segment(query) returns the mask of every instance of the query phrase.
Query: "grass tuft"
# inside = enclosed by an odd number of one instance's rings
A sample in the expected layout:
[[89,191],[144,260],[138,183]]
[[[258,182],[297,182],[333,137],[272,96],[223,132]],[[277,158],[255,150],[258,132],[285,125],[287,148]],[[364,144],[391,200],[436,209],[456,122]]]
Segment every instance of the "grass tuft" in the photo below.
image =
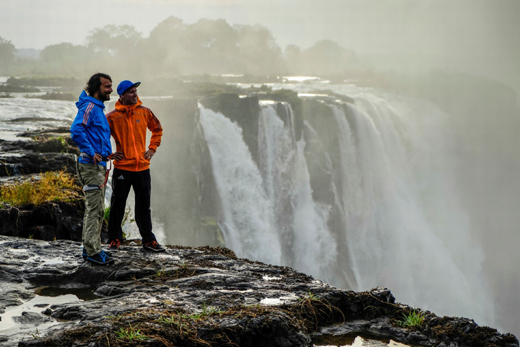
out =
[[424,321],[424,315],[421,311],[411,310],[408,315],[404,314],[403,315],[403,320],[399,321],[398,322],[399,325],[403,327],[417,327],[422,325]]
[[141,335],[140,329],[137,329],[130,324],[128,324],[129,326],[130,327],[126,328],[121,327],[119,331],[116,332],[116,334],[119,339],[130,340],[143,340],[148,338],[148,337],[142,334]]
[[59,201],[68,200],[79,197],[77,189],[77,185],[73,176],[62,171],[57,172],[47,172],[41,175],[40,181],[32,178],[28,181],[0,187],[0,200],[3,205],[8,204],[16,206],[20,206],[30,204],[38,205],[48,201]]

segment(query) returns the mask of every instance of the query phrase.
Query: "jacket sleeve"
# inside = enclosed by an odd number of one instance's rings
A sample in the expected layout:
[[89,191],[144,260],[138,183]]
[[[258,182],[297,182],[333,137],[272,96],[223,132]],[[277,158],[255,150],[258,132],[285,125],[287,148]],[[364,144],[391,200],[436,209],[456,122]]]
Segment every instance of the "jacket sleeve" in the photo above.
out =
[[76,144],[80,150],[82,152],[92,157],[95,156],[95,152],[89,141],[88,141],[86,128],[88,123],[88,115],[85,115],[85,108],[81,108],[78,112],[74,120],[70,130],[72,139]]
[[155,116],[151,110],[149,110],[148,115],[148,128],[152,133],[150,140],[150,144],[149,144],[148,148],[154,150],[155,152],[160,145],[163,132],[163,130],[160,122],[156,116]]

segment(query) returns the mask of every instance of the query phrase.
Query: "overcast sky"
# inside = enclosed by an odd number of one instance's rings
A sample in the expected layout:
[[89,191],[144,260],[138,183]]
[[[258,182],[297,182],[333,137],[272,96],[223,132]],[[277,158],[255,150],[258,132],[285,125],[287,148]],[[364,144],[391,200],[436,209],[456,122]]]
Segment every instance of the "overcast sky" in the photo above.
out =
[[261,24],[270,29],[282,49],[291,42],[305,49],[320,39],[332,39],[344,47],[353,49],[362,56],[367,53],[386,68],[397,68],[401,65],[410,68],[437,67],[449,69],[463,69],[469,66],[479,69],[486,69],[488,74],[520,76],[520,0],[0,0],[0,36],[10,41],[18,48],[43,48],[49,45],[64,42],[83,44],[90,30],[110,24],[131,24],[146,37],[157,24],[172,15],[192,24],[201,18],[224,19],[231,24]]

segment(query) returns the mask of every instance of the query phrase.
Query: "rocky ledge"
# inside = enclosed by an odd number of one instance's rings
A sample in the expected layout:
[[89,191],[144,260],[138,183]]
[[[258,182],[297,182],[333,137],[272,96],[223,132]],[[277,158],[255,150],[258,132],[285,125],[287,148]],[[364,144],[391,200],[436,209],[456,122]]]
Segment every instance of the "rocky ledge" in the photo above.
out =
[[[127,241],[115,255],[116,262],[108,266],[95,266],[82,260],[80,243],[66,240],[46,241],[0,236],[0,302],[1,328],[8,318],[16,323],[8,329],[0,329],[0,345],[11,346],[166,346],[311,346],[318,337],[343,335],[395,340],[410,345],[433,346],[519,346],[517,338],[510,334],[501,334],[494,329],[479,326],[467,318],[439,317],[426,310],[423,324],[415,328],[403,328],[398,322],[413,308],[396,302],[389,289],[379,288],[359,293],[335,288],[293,269],[238,258],[227,248],[169,246],[166,252],[154,254],[144,251],[137,241]],[[55,299],[40,295],[57,290],[73,292],[82,289],[92,293],[90,300],[76,300],[66,303],[54,303]],[[37,309],[13,315],[13,309],[38,298]]]
[[58,171],[63,170],[70,173],[75,173],[75,155],[79,154],[78,149],[70,138],[69,128],[54,128],[56,129],[43,130],[18,134],[22,138],[31,140],[7,141],[0,139],[0,178],[32,174],[37,174],[49,171]]
[[[36,182],[42,179],[42,173],[52,171],[75,177],[75,164],[79,151],[70,137],[69,128],[56,128],[18,134],[27,140],[11,141],[0,140],[0,188],[14,183],[31,182]],[[69,198],[65,200],[59,200],[53,199],[37,205],[31,203],[22,205],[12,205],[0,200],[0,235],[49,240],[67,239],[81,242],[84,207],[84,196],[79,183],[74,189],[70,189]],[[102,230],[102,240],[107,241],[106,223]]]

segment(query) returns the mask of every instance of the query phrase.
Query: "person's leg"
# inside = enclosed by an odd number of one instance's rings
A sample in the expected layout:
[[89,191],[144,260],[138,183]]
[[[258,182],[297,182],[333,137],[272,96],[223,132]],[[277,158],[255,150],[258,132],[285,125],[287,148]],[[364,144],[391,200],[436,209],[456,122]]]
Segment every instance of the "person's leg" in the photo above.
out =
[[116,240],[123,241],[122,222],[125,214],[126,201],[132,184],[131,176],[132,172],[122,170],[115,168],[113,172],[112,181],[112,189],[111,204],[108,225],[109,243]]
[[152,231],[151,208],[150,209],[151,195],[151,182],[150,169],[138,172],[135,172],[133,178],[133,185],[135,196],[135,218],[139,231],[141,235],[143,244],[152,241],[156,241],[156,238]]
[[[101,245],[100,232],[104,215],[104,190],[100,189],[85,191],[85,211],[83,225],[83,231],[82,238],[83,244],[89,256],[97,254],[101,252]],[[84,185],[94,185],[99,186],[104,183],[106,170],[102,165],[85,164],[79,163],[78,168],[80,182]]]

